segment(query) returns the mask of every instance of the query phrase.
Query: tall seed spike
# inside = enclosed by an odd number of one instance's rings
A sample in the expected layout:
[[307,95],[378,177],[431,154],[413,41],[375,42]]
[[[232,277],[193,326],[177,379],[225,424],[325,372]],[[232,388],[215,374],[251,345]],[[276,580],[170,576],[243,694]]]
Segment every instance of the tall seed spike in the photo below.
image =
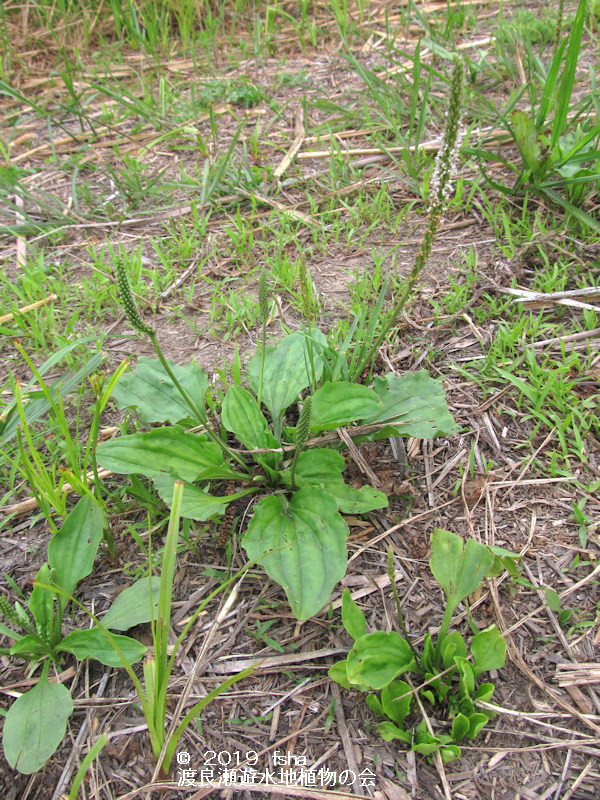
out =
[[302,448],[308,439],[310,431],[310,425],[312,413],[312,397],[308,396],[304,402],[297,426],[297,444],[298,448]]
[[21,624],[19,617],[14,608],[6,598],[7,597],[0,597],[0,613],[9,623],[15,627],[20,628]]
[[150,336],[154,335],[154,331],[152,327],[145,323],[140,314],[132,294],[126,267],[123,259],[120,255],[116,257],[115,266],[115,274],[117,281],[117,285],[121,303],[129,321],[133,328],[144,334]]

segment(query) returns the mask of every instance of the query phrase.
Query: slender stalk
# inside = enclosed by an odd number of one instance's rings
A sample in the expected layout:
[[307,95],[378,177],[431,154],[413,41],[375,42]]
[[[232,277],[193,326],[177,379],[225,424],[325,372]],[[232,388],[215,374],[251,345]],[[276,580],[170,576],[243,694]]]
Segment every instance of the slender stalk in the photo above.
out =
[[257,397],[257,401],[259,410],[261,406],[264,376],[264,371],[266,351],[266,331],[269,313],[268,292],[268,288],[265,269],[263,267],[260,274],[258,292],[260,317],[262,322],[261,353],[259,381]]
[[452,193],[452,181],[457,168],[458,157],[463,135],[460,121],[463,103],[464,71],[464,63],[456,57],[452,76],[450,95],[443,140],[437,155],[429,187],[429,204],[426,228],[412,270],[404,284],[399,296],[382,322],[380,332],[364,355],[360,356],[356,365],[354,374],[357,379],[367,366],[371,364],[379,348],[393,327],[412,292],[424,267],[428,260],[445,210]]
[[441,625],[438,633],[435,651],[435,660],[438,664],[440,657],[441,649],[441,645],[447,634],[450,623],[456,607],[455,605],[447,604],[445,610]]
[[136,305],[130,288],[128,274],[123,260],[119,255],[115,262],[115,272],[120,297],[124,310],[131,325],[140,332],[148,336],[162,366],[191,412],[194,418],[203,425],[206,435],[243,468],[248,474],[248,466],[245,460],[231,449],[222,438],[211,429],[206,412],[202,406],[197,404],[192,400],[175,375],[162,351],[155,330],[143,320]]
[[404,620],[399,596],[396,583],[394,564],[394,555],[393,550],[390,546],[387,553],[387,568],[390,584],[395,601],[398,621],[404,638],[410,648],[416,663],[421,670],[423,669],[421,660],[418,652],[411,641]]

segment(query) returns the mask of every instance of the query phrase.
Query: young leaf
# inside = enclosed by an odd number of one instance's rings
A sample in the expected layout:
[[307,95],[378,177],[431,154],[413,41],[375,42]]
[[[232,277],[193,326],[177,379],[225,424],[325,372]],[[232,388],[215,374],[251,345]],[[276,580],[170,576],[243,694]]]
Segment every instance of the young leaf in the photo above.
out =
[[468,717],[461,713],[459,713],[454,719],[452,723],[451,734],[453,739],[457,742],[467,736],[470,730],[470,722]]
[[[490,702],[494,692],[495,688],[494,683],[483,683],[478,686],[475,692],[474,698],[477,700],[480,700],[484,702]],[[487,711],[488,715],[491,713]]]
[[[28,606],[36,621],[36,625],[39,633],[44,637],[50,637],[53,629],[55,610],[55,594],[51,590],[39,585],[35,585],[28,601]],[[36,577],[36,581],[45,584],[50,583],[51,571],[48,565],[44,564],[40,569]]]
[[[60,643],[56,650],[72,653],[78,660],[94,659],[107,666],[114,667],[122,667],[123,665],[117,652],[100,629],[95,627],[90,629],[76,629],[66,636]],[[146,652],[147,648],[137,640],[118,634],[112,634],[112,638],[118,646],[129,664],[133,664],[140,660]]]
[[459,678],[460,694],[462,698],[470,698],[474,694],[475,686],[475,674],[472,666],[467,659],[459,657],[455,657],[455,662],[459,670],[460,680]]
[[374,391],[362,385],[353,383],[340,381],[335,383],[327,382],[312,395],[312,403],[311,429],[315,431],[330,430],[370,416],[376,415],[381,411],[382,405],[378,397]]
[[[239,441],[248,449],[277,448],[281,446],[279,441],[270,433],[267,420],[260,410],[254,397],[244,388],[233,385],[228,390],[225,396],[222,409],[222,423],[227,430],[235,434]],[[274,456],[281,458],[281,454],[268,454]]]
[[10,655],[13,655],[31,660],[42,657],[47,654],[47,650],[40,641],[31,635],[26,635],[18,638],[14,645],[10,649]]
[[383,427],[374,438],[386,438],[392,436],[411,436],[419,438],[432,438],[437,435],[454,433],[458,429],[449,412],[441,382],[430,377],[425,370],[398,376],[389,374],[383,378],[376,378],[373,387],[382,404],[382,409],[376,413],[363,419],[363,424],[379,423]]
[[448,763],[457,759],[461,757],[461,748],[456,745],[448,744],[440,749],[440,755],[443,763]]
[[304,620],[317,613],[328,600],[333,587],[345,574],[347,557],[346,552],[346,539],[348,535],[348,526],[338,512],[335,502],[327,492],[317,488],[305,487],[294,494],[289,502],[280,495],[266,497],[258,503],[242,543],[250,559],[260,561],[270,577],[284,588],[296,619]]
[[346,664],[347,664],[346,660],[342,660],[335,663],[329,668],[328,673],[329,677],[347,689],[351,688],[347,677]]
[[440,748],[440,742],[434,737],[428,736],[427,741],[423,741],[413,744],[411,748],[414,752],[424,755],[431,755],[437,752]]
[[101,620],[103,626],[110,630],[125,631],[139,624],[147,623],[156,618],[157,614],[157,605],[161,579],[157,576],[145,576],[121,591],[107,612]]
[[367,629],[365,616],[363,612],[352,598],[349,588],[345,588],[342,595],[342,619],[344,627],[351,637],[355,640],[366,634]]
[[[176,423],[190,417],[190,409],[160,362],[156,359],[140,356],[137,365],[133,371],[122,376],[112,394],[112,398],[119,408],[136,408],[141,418],[147,423],[166,422]],[[209,382],[203,370],[194,362],[181,367],[168,361],[171,370],[182,387],[195,403],[202,406]]]
[[555,590],[550,587],[546,587],[544,592],[545,596],[546,602],[549,608],[556,613],[560,613],[561,609],[561,603],[560,596]]
[[431,536],[431,542],[432,554],[430,562],[430,567],[434,576],[446,594],[448,606],[453,610],[466,598],[476,590],[491,568],[495,558],[488,548],[473,539],[469,539],[463,549],[463,541],[461,537],[448,531],[436,529]]
[[221,449],[215,443],[209,442],[203,437],[183,432],[174,428],[165,427],[154,429],[146,433],[137,433],[120,437],[100,444],[97,449],[98,462],[106,468],[121,474],[141,474],[152,477],[161,473],[166,473],[185,481],[190,482],[201,479],[235,478],[239,476],[226,466]]
[[475,712],[471,714],[470,713],[469,718],[470,728],[468,734],[467,733],[468,738],[472,739],[476,738],[483,728],[488,721],[487,714]]
[[542,166],[541,151],[541,145],[538,140],[535,125],[533,119],[524,111],[518,110],[513,112],[511,119],[513,133],[525,166],[536,177],[540,171]]
[[348,655],[347,664],[347,672],[350,683],[366,685],[375,690],[380,690],[401,674],[414,668],[415,664],[412,652],[408,643],[395,631],[387,632],[380,631],[364,636],[357,640]]
[[91,496],[87,495],[80,499],[65,520],[61,528],[53,537],[48,546],[48,558],[50,566],[56,571],[56,583],[69,594],[73,594],[78,582],[92,572],[94,561],[103,533],[106,522],[104,513],[98,503]]
[[[297,399],[299,393],[311,384],[314,370],[314,379],[319,380],[323,370],[322,357],[317,347],[311,345],[305,336],[300,333],[295,333],[285,337],[276,347],[267,347],[265,351],[262,401],[268,409],[274,420],[278,425],[286,408]],[[253,390],[257,392],[261,367],[261,357],[259,353],[248,364],[248,372]],[[323,344],[327,344],[324,335],[320,334]]]
[[55,751],[60,744],[66,732],[66,722],[73,710],[73,701],[67,688],[63,684],[49,682],[45,674],[32,689],[23,694],[13,703],[8,712],[4,723],[3,736],[4,752],[9,765],[23,774],[30,774],[40,769]]
[[423,647],[422,663],[424,668],[431,673],[437,672],[436,665],[435,649],[433,643],[431,633],[428,632],[425,636]]
[[402,723],[410,712],[411,705],[413,698],[411,687],[406,682],[398,680],[393,680],[381,690],[381,704],[386,715],[396,723]]
[[386,741],[399,740],[410,745],[412,741],[412,733],[403,729],[391,722],[381,722],[377,727],[378,734]]
[[466,644],[461,634],[457,631],[454,631],[445,637],[440,646],[440,651],[443,663],[444,669],[448,669],[455,665],[454,657],[457,656],[464,658],[467,656],[467,649]]
[[471,642],[471,651],[473,658],[473,667],[476,677],[483,672],[500,668],[504,665],[506,657],[506,643],[497,627],[494,624],[474,636]]
[[365,701],[368,706],[377,716],[381,717],[385,717],[386,715],[381,702],[379,698],[376,694],[366,694]]

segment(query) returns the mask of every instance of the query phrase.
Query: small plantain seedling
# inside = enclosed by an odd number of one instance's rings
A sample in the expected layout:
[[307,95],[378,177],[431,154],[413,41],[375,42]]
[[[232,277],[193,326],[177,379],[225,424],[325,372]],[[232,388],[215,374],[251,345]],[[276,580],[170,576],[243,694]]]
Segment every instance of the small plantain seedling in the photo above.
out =
[[[418,652],[406,634],[394,579],[393,556],[390,551],[388,562],[391,583],[396,601],[400,626],[404,636],[395,631],[367,633],[365,616],[346,588],[342,597],[342,620],[345,628],[355,641],[347,659],[336,663],[329,670],[330,677],[344,687],[367,693],[366,703],[381,720],[377,729],[384,741],[400,740],[416,752],[429,756],[438,752],[445,763],[461,756],[459,743],[465,739],[474,739],[494,714],[479,707],[478,702],[489,702],[495,689],[492,683],[478,683],[478,678],[487,671],[498,669],[505,664],[506,643],[494,624],[477,632],[468,643],[458,631],[447,632],[457,606],[474,592],[484,579],[507,569],[514,575],[516,556],[508,551],[483,545],[470,538],[465,545],[461,537],[439,528],[432,533],[430,567],[446,598],[446,608],[436,643],[429,632],[425,637],[422,652]],[[424,704],[432,710],[427,715],[434,728],[429,727],[425,718],[418,719],[418,711]],[[415,689],[411,682],[400,679],[400,675],[413,676],[420,686]]]

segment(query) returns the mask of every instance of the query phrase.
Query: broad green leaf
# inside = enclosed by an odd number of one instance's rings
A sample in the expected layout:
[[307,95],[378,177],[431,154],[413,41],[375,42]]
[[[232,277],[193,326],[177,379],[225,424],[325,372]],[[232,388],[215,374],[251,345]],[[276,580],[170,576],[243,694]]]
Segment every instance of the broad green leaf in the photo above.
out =
[[[264,363],[263,392],[262,400],[278,425],[286,408],[296,400],[300,392],[312,384],[314,369],[314,378],[317,382],[322,374],[323,368],[322,357],[317,346],[310,346],[310,341],[300,333],[295,333],[285,337],[276,347],[271,346],[266,348]],[[257,393],[261,366],[261,355],[259,352],[248,364],[247,368],[253,391]]]
[[381,722],[377,727],[378,734],[386,741],[399,740],[410,745],[412,741],[412,733],[403,729],[391,722]]
[[[55,592],[36,584],[28,600],[28,606],[36,621],[36,625],[39,633],[46,637],[50,636],[52,632],[55,613]],[[49,565],[45,563],[40,569],[36,577],[36,581],[43,584],[49,584],[51,576]]]
[[347,484],[341,479],[337,480],[332,480],[322,484],[322,488],[326,490],[336,501],[340,511],[345,514],[362,514],[373,510],[387,507],[389,503],[388,497],[382,492],[370,486],[363,486],[358,489],[355,489]]
[[317,486],[332,480],[340,480],[345,467],[345,461],[342,455],[336,451],[323,448],[313,448],[304,451],[299,455],[297,465],[297,475],[308,484]]
[[317,613],[328,600],[333,587],[345,574],[347,558],[346,549],[348,526],[338,512],[336,503],[326,491],[312,487],[304,487],[295,493],[289,501],[280,495],[264,498],[257,506],[242,543],[250,559],[260,561],[270,577],[284,588],[296,619],[304,620]]
[[[134,370],[122,376],[111,395],[119,408],[136,408],[142,419],[147,423],[166,422],[176,423],[194,416],[192,411],[184,400],[179,391],[162,365],[159,360],[141,356]],[[209,383],[207,376],[197,363],[193,362],[182,367],[168,362],[177,380],[193,402],[202,408],[204,404],[204,399]]]
[[[355,489],[347,485],[342,478],[345,463],[343,457],[337,452],[321,448],[302,451],[298,459],[296,474],[297,481],[299,485],[305,484],[322,488],[335,498],[339,510],[344,513],[361,514],[375,509],[387,507],[389,501],[385,494],[369,486],[364,486],[359,489]],[[282,472],[283,480],[289,480],[289,469]]]
[[[57,650],[71,653],[79,660],[92,659],[96,660],[107,666],[114,667],[119,667],[123,666],[119,656],[102,631],[98,627],[84,630],[78,629],[73,631],[62,640]],[[139,661],[144,655],[147,648],[140,642],[129,637],[118,634],[112,634],[112,640],[117,644],[128,663],[133,664]]]
[[364,636],[357,640],[348,655],[347,674],[351,684],[359,683],[368,686],[372,689],[379,690],[388,684],[402,673],[414,668],[415,664],[411,649],[407,642],[395,631],[387,632],[379,631]]
[[402,723],[410,712],[413,697],[411,687],[406,682],[398,680],[393,680],[386,686],[384,686],[381,692],[381,704],[386,715],[396,723]]
[[355,640],[366,634],[367,629],[365,616],[363,612],[355,602],[352,597],[349,589],[345,588],[342,595],[342,619],[344,627],[351,637]]
[[458,741],[467,736],[470,730],[470,722],[468,717],[461,713],[459,713],[454,719],[452,723],[451,735],[454,740]]
[[187,482],[204,479],[234,479],[238,476],[225,463],[221,449],[215,443],[207,441],[205,437],[198,436],[168,427],[162,427],[143,433],[137,433],[120,437],[100,444],[97,450],[98,462],[107,469],[120,474],[142,474],[150,477],[162,473],[169,474]]
[[471,651],[473,658],[473,668],[476,676],[485,671],[499,669],[504,666],[506,657],[506,643],[499,630],[494,624],[474,636],[471,642]]
[[56,583],[69,594],[73,594],[78,582],[91,573],[106,522],[104,513],[97,501],[88,495],[80,499],[65,520],[61,528],[53,537],[48,546],[48,558],[50,566],[56,571]]
[[[223,496],[212,496],[198,486],[188,483],[184,483],[183,499],[181,510],[181,517],[202,521],[206,521],[216,516],[222,516],[229,504],[239,497],[243,496],[248,492],[240,492],[235,494]],[[173,496],[174,479],[171,475],[154,475],[152,480],[162,500],[170,509]]]
[[447,531],[436,528],[431,537],[431,543],[432,555],[430,561],[430,567],[434,576],[444,591],[446,595],[448,605],[454,610],[458,604],[474,592],[489,573],[494,561],[494,557],[489,548],[470,538],[464,547],[462,537]]
[[458,656],[464,658],[467,656],[467,649],[466,644],[461,634],[457,631],[453,631],[444,638],[440,646],[440,653],[442,658],[444,669],[448,669],[455,666],[454,656]]
[[63,684],[51,683],[44,677],[29,691],[23,694],[12,704],[5,719],[3,731],[3,742],[5,755],[10,766],[24,774],[30,774],[40,769],[56,750],[66,733],[66,723],[73,710],[73,702],[69,691]]
[[381,410],[381,402],[374,391],[362,385],[349,382],[340,381],[335,383],[327,382],[312,395],[311,429],[315,431],[330,430],[378,414]]
[[145,576],[132,584],[119,593],[114,602],[101,620],[103,626],[111,630],[124,631],[128,630],[136,625],[146,623],[157,618],[157,606],[160,587],[160,578],[156,576]]
[[431,438],[438,435],[454,433],[458,428],[449,412],[441,382],[430,377],[425,370],[398,376],[389,374],[383,378],[379,377],[375,379],[373,389],[382,403],[382,410],[362,420],[363,424],[381,424],[381,429],[374,438],[386,438],[392,436],[411,436],[419,438]]

